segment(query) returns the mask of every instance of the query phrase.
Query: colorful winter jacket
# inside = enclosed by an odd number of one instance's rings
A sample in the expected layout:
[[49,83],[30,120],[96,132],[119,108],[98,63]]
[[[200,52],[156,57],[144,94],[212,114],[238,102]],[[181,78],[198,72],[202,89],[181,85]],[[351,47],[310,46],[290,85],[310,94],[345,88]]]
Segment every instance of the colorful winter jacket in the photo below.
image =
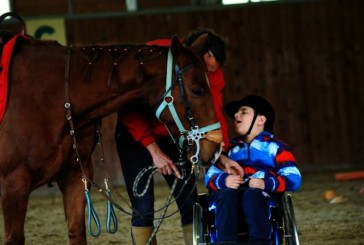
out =
[[[275,192],[295,191],[299,189],[301,185],[301,174],[297,167],[295,158],[285,143],[274,138],[272,134],[265,131],[261,133],[249,144],[243,141],[241,137],[237,137],[230,140],[228,156],[240,164],[244,170],[244,179],[251,178],[251,177],[264,179],[266,191]],[[215,165],[212,165],[207,172],[205,179],[205,184],[209,191],[214,192],[218,191],[220,189],[228,188],[225,183],[228,174]]]

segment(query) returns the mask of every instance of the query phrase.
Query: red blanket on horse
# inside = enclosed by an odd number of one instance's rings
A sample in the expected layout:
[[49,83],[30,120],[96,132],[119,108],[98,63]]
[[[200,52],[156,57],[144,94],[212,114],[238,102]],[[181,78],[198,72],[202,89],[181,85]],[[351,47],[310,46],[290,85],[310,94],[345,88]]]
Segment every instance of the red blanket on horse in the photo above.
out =
[[3,117],[5,113],[7,101],[8,91],[8,81],[10,65],[12,55],[15,44],[19,37],[26,38],[26,39],[30,38],[26,36],[21,34],[17,34],[4,45],[1,53],[0,66],[0,124],[2,121]]

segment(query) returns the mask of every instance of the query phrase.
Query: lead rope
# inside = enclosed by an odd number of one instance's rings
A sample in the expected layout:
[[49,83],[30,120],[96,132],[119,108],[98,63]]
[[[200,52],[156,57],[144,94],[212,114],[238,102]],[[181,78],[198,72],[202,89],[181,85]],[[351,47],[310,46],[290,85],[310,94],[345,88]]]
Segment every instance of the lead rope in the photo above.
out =
[[[179,209],[167,216],[166,214],[169,207],[174,201],[176,201],[179,196],[180,196],[188,182],[191,178],[193,173],[196,166],[197,165],[193,164],[191,169],[191,173],[185,181],[183,186],[182,186],[180,190],[180,194],[172,201],[173,194],[176,188],[179,179],[175,178],[174,182],[170,190],[169,196],[168,196],[164,205],[161,209],[157,210],[156,212],[163,210],[155,226],[154,227],[152,232],[148,239],[146,245],[149,245],[152,241],[156,235],[164,219],[170,217],[175,214],[179,211]],[[138,183],[137,178],[134,183],[133,188],[133,192],[136,197],[140,197],[144,195],[149,186],[150,180],[154,173],[156,168],[155,166],[149,166],[151,167],[144,168],[138,175],[138,176],[140,180],[141,176],[151,169],[154,171],[149,175],[147,184],[145,185],[147,186],[141,194],[137,193],[137,187]],[[192,195],[193,191],[197,184],[198,180],[199,170],[197,174],[194,186],[188,196]],[[183,179],[187,177],[185,169],[183,167],[182,172]],[[184,161],[183,163],[179,160],[177,164],[181,166],[185,165]],[[182,206],[185,204],[184,202]]]
[[177,179],[176,177],[171,188],[171,190],[168,197],[167,198],[164,206],[163,211],[160,216],[160,217],[157,222],[157,223],[154,227],[152,232],[146,244],[146,245],[150,245],[151,242],[157,233],[165,217],[165,215],[171,202],[173,195],[172,195],[176,187],[178,181],[178,177]]
[[[163,212],[160,216],[156,225],[153,229],[153,230],[146,244],[146,245],[150,245],[150,244],[158,231],[164,219],[170,217],[175,214],[180,210],[178,209],[167,217],[166,213],[168,208],[172,202],[172,196],[177,184],[178,180],[176,177],[173,184],[169,195],[166,200]],[[191,178],[193,173],[195,172],[195,181],[194,186],[191,190],[189,194],[189,196],[193,194],[193,190],[196,188],[199,178],[200,169],[198,165],[193,164],[190,175],[189,176],[182,187],[179,195],[184,191],[184,189],[188,182]],[[194,170],[197,167],[196,173]],[[182,206],[185,205],[185,201],[182,205]],[[178,195],[175,199],[175,200],[179,197]]]
[[[100,226],[100,222],[97,214],[93,206],[89,191],[87,187],[87,182],[86,178],[82,178],[83,183],[84,181],[85,189],[85,194],[87,203],[88,217],[88,230],[90,234],[94,237],[98,237],[100,235],[101,231]],[[95,233],[92,225],[92,222],[94,222],[96,226],[96,228]]]
[[[149,166],[143,169],[137,176],[134,182],[133,187],[133,192],[134,196],[139,198],[145,195],[146,192],[149,186],[152,179],[154,173],[157,172],[157,167],[153,165],[154,166]],[[175,178],[175,179],[171,188],[169,194],[163,207],[155,212],[163,211],[160,216],[156,224],[153,228],[153,230],[147,241],[146,245],[149,245],[152,241],[156,235],[163,221],[166,217],[166,213],[170,205],[173,203],[172,198],[178,182],[178,178]],[[149,174],[146,185],[144,189],[141,193],[138,193],[137,189],[139,182],[143,175],[149,171],[153,171]],[[173,200],[175,201],[183,191],[191,176],[189,176],[182,187],[180,191],[180,194]],[[182,179],[186,178],[186,172],[184,168],[182,168]],[[177,165],[182,166],[186,163],[180,159],[177,164]],[[193,165],[191,169],[191,174],[192,174],[194,167]],[[178,212],[178,209],[172,214],[173,215]],[[191,195],[193,191],[193,189],[190,194]],[[167,216],[170,217],[171,215]]]
[[[133,184],[133,194],[134,196],[139,198],[144,196],[152,180],[153,175],[158,171],[157,167],[154,165],[146,167],[141,171],[140,171],[138,175],[136,177]],[[139,182],[143,176],[143,175],[147,173],[149,171],[151,171],[147,179],[147,182],[144,189],[141,193],[138,193],[138,188]]]
[[[157,167],[155,165],[151,165],[146,167],[140,171],[138,175],[136,177],[133,184],[133,195],[138,198],[143,197],[147,191],[152,180],[153,175],[158,171]],[[185,165],[185,161],[182,156],[182,152],[180,152],[180,155],[179,159],[176,164],[177,165],[181,167],[180,169],[182,173],[181,174],[181,179],[185,179],[186,177],[186,171],[184,167],[183,166]],[[138,193],[138,187],[139,183],[142,178],[148,171],[151,171],[147,178],[147,181],[144,188],[141,193]],[[158,210],[157,211],[157,212],[161,210],[162,208]],[[189,177],[187,181],[190,179]],[[184,187],[185,186],[181,187],[184,188]]]
[[[137,197],[141,197],[145,194],[150,182],[146,183],[146,186],[142,193],[137,193],[137,189],[136,189],[138,185],[138,181],[141,179],[141,175],[145,174],[147,171],[155,168],[152,166],[151,166],[144,168],[138,175],[139,177],[134,181],[133,190],[133,195]],[[197,165],[193,165],[193,166],[189,175],[187,177],[185,169],[182,169],[182,175],[181,173],[182,178],[180,180],[185,178],[186,176],[187,178],[182,186],[180,190],[180,193],[174,198],[176,199],[168,204],[170,204],[177,200],[192,177],[193,172]],[[176,211],[168,215],[164,217],[167,218],[168,218],[172,216],[180,210],[178,208]],[[154,213],[159,212],[163,209],[165,208],[163,207],[154,211]],[[152,177],[152,175],[156,172],[152,172],[148,177],[148,179]],[[193,189],[192,187],[191,193],[188,196],[192,195]],[[182,166],[178,161],[177,165]],[[195,187],[197,184],[197,183],[193,186]],[[140,214],[139,215],[142,217]]]
[[105,159],[104,148],[103,149],[102,139],[101,124],[101,120],[99,120],[96,124],[96,132],[98,136],[98,140],[97,145],[98,145],[100,149],[101,155],[100,159],[103,165],[104,169],[104,178],[105,190],[107,197],[106,219],[106,231],[111,234],[115,234],[118,229],[118,222],[114,209],[113,204],[111,201],[111,191],[108,186],[109,176],[108,178],[107,169],[107,163]]
[[[144,196],[152,180],[153,175],[158,171],[157,167],[154,165],[146,167],[141,171],[140,171],[138,175],[136,177],[133,184],[133,194],[134,196],[139,198]],[[138,188],[139,182],[143,176],[144,175],[150,171],[152,172],[148,175],[146,184],[142,192],[140,193],[138,193]],[[186,172],[184,168],[182,170],[181,179],[184,179],[186,175]],[[182,163],[181,165],[179,160],[177,164],[177,165],[182,166]]]
[[[111,196],[111,192],[107,187],[106,192],[108,198],[107,199],[107,214],[106,225],[106,229],[108,233],[113,234],[118,230],[118,222],[117,218],[115,214],[114,208],[112,203],[110,200]],[[106,183],[105,183],[106,185],[108,184]],[[111,228],[112,227],[114,228]]]

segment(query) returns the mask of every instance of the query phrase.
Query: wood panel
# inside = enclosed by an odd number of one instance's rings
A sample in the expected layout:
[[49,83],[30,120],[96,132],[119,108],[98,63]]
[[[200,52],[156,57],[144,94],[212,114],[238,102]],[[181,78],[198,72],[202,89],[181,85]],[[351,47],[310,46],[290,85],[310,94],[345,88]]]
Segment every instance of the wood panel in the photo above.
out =
[[36,1],[32,0],[13,0],[13,11],[18,13],[19,15],[24,16],[39,16],[60,15],[67,14],[68,8],[68,0],[54,0],[50,1],[44,0],[40,0]]
[[[34,1],[28,0],[15,0],[14,3],[14,10],[18,13],[24,16],[39,16],[60,15],[67,14],[70,9],[73,14],[96,13],[113,12],[117,12],[126,11],[126,5],[125,0],[71,0],[73,1],[65,0],[51,0],[53,1],[43,0]],[[192,6],[192,0],[152,0],[154,1],[146,0],[136,0],[138,10],[143,10],[156,9],[181,7],[188,6]]]
[[77,14],[88,13],[96,13],[109,12],[126,11],[126,9],[125,0],[74,0],[72,2],[72,6],[73,12]]

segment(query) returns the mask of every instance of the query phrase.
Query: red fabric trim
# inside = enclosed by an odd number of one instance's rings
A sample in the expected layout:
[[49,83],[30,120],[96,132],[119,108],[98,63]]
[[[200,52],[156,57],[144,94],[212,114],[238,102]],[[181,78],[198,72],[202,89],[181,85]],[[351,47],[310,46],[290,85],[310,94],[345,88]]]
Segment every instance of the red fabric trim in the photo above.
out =
[[292,153],[290,151],[284,150],[283,151],[277,154],[276,157],[276,162],[277,164],[281,164],[287,162],[296,162],[296,160]]
[[214,176],[213,175],[208,184],[208,185],[210,189],[214,192],[216,192],[218,190],[216,185],[214,183],[217,177],[217,175]]
[[286,191],[286,183],[283,177],[279,176],[278,175],[277,179],[279,183],[279,184],[276,190],[274,191],[277,192],[282,192]]
[[213,72],[209,72],[208,74],[208,78],[210,83],[210,87],[212,95],[213,102],[217,119],[220,122],[223,139],[224,144],[223,151],[228,152],[229,142],[228,127],[227,122],[223,113],[223,96],[222,92],[225,85],[225,82],[222,69],[220,68]]
[[30,38],[22,34],[17,34],[4,45],[3,47],[0,66],[0,123],[2,122],[5,112],[7,103],[8,91],[8,84],[9,72],[10,64],[14,47],[18,38],[21,37],[26,39]]
[[156,40],[150,41],[146,43],[147,45],[151,46],[153,45],[165,47],[170,47],[171,45],[171,39],[158,39]]
[[244,174],[250,176],[256,173],[258,171],[254,169],[255,168],[249,167],[244,167]]

